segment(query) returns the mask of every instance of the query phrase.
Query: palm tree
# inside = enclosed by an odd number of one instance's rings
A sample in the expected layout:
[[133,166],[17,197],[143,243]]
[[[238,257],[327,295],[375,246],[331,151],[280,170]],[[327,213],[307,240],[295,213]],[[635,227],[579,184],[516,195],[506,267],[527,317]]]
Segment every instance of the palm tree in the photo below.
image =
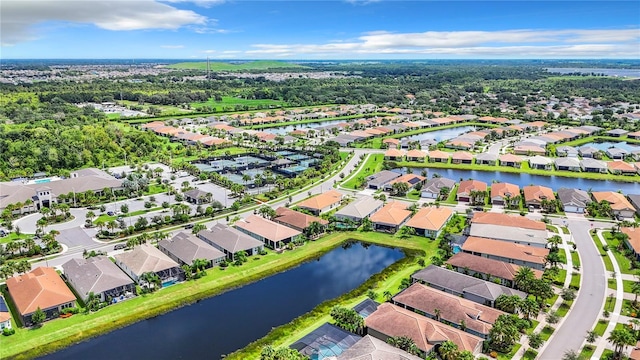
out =
[[440,344],[438,351],[439,355],[441,356],[443,360],[454,360],[458,351],[458,347],[456,344],[449,340],[448,340]]
[[609,337],[607,339],[614,347],[614,359],[621,359],[624,350],[626,346],[630,345],[634,345],[636,342],[635,336],[625,327],[621,328],[615,329],[611,332]]
[[587,335],[585,337],[586,342],[590,344],[593,344],[600,336],[596,331],[592,330],[591,331],[587,331]]
[[558,246],[562,243],[562,238],[558,235],[554,235],[547,240],[547,244],[551,245],[551,249],[552,251],[556,251],[558,250]]
[[639,293],[640,295],[640,281],[636,281],[632,283],[631,289],[631,293],[635,294],[634,295],[634,299],[633,303],[636,304],[637,304],[637,298]]
[[515,295],[510,296],[505,294],[501,294],[495,301],[495,307],[500,310],[511,313],[515,313],[519,308],[522,300],[519,296]]
[[391,300],[393,296],[393,295],[389,290],[385,290],[383,293],[384,298],[385,296],[386,301],[391,301]]
[[525,320],[529,321],[530,317],[534,317],[538,315],[540,311],[540,306],[539,308],[538,302],[531,298],[527,298],[520,302],[519,309],[520,313],[523,315]]
[[113,234],[113,230],[119,225],[113,219],[106,224],[106,226],[109,230],[110,233]]
[[526,292],[530,285],[532,280],[536,278],[531,268],[527,267],[521,267],[517,272],[514,277],[514,283],[518,289]]

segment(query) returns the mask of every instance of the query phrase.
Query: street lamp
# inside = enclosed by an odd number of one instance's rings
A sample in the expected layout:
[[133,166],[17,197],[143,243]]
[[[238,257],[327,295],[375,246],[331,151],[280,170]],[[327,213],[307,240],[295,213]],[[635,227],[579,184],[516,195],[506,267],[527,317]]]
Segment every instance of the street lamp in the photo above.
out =
[[76,188],[72,187],[74,199],[74,207],[77,207],[76,202],[76,194],[75,189]]

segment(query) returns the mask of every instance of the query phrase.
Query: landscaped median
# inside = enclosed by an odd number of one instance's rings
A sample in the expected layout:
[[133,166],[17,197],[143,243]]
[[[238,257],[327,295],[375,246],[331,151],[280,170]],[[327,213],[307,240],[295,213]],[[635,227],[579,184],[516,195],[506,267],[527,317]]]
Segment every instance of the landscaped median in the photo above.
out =
[[316,258],[347,241],[359,241],[407,249],[409,255],[366,282],[363,286],[343,296],[360,297],[362,287],[374,287],[381,293],[386,289],[380,284],[395,283],[394,279],[398,276],[406,277],[419,268],[413,256],[435,253],[438,242],[416,237],[401,239],[389,235],[378,233],[343,232],[329,235],[294,250],[278,254],[270,252],[239,267],[233,266],[224,269],[216,268],[208,271],[208,275],[200,279],[175,285],[152,294],[144,295],[110,306],[90,315],[78,314],[66,319],[58,319],[45,323],[43,327],[35,330],[19,328],[13,336],[0,338],[3,359],[18,359],[38,357],[70,345],[163,313],[196,301],[286,270],[303,262]]

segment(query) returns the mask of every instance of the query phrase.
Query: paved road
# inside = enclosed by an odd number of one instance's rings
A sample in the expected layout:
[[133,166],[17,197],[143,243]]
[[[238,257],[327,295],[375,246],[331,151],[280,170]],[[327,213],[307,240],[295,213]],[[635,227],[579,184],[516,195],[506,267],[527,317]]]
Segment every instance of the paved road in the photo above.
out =
[[582,280],[580,291],[571,311],[544,351],[538,358],[548,360],[559,360],[567,350],[573,350],[579,353],[587,331],[592,330],[593,325],[600,315],[602,305],[606,295],[606,289],[607,275],[599,252],[591,238],[589,232],[591,221],[570,218],[567,222],[581,258]]

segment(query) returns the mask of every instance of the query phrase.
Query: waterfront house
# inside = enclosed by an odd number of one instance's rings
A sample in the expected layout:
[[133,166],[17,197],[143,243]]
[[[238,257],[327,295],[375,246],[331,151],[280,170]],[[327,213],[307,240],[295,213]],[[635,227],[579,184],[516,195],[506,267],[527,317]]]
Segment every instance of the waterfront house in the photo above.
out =
[[371,221],[373,224],[374,230],[379,231],[394,233],[408,220],[412,213],[411,211],[407,210],[407,206],[403,203],[396,201],[391,201],[381,208],[370,217]]
[[249,256],[253,256],[258,254],[264,249],[264,243],[256,239],[225,224],[218,223],[211,228],[211,230],[202,230],[196,236],[215,248],[223,252],[230,261],[234,261],[237,253],[243,251]]
[[520,191],[518,185],[502,182],[504,183],[493,183],[491,186],[491,203],[494,205],[501,205],[506,206],[509,201],[512,205],[516,205],[519,203]]
[[446,163],[449,163],[450,153],[439,150],[432,150],[434,151],[429,151],[429,162],[433,162]]
[[5,299],[1,296],[0,297],[0,332],[4,330],[6,327],[6,329],[10,329],[12,328],[11,321],[12,317],[9,308],[6,303]]
[[472,154],[466,151],[457,151],[452,154],[451,159],[452,164],[472,164],[474,158]]
[[335,215],[336,220],[340,222],[353,222],[357,224],[361,223],[363,219],[368,217],[372,214],[380,209],[384,205],[383,201],[374,198],[370,196],[364,196],[357,199],[336,212]]
[[[537,145],[523,144],[519,144],[514,146],[514,154],[519,155],[545,155],[546,151],[544,147]],[[509,165],[512,166],[514,165]]]
[[412,149],[407,152],[406,157],[408,161],[413,161],[424,162],[425,159],[427,155],[427,153],[423,151],[416,149]]
[[393,149],[397,149],[398,146],[400,142],[400,140],[393,138],[387,138],[382,141],[382,143],[386,148]]
[[432,207],[422,207],[405,225],[415,229],[417,235],[428,237],[434,239],[438,237],[442,230],[453,215],[454,211],[447,207],[440,207],[436,208]]
[[584,213],[588,204],[592,201],[590,197],[586,191],[578,189],[566,188],[561,188],[557,190],[558,198],[565,212],[576,213],[580,214]]
[[605,152],[606,155],[610,158],[614,160],[623,160],[629,153],[628,151],[622,148],[616,147],[609,147]]
[[386,151],[385,150],[384,156],[385,160],[398,161],[404,161],[405,151],[400,149],[391,148]]
[[334,208],[340,205],[343,197],[343,194],[336,190],[332,190],[334,189],[328,191],[312,197],[305,200],[297,204],[297,207],[308,211],[317,216]]
[[571,157],[567,157],[565,158],[557,158],[555,161],[555,166],[557,170],[564,171],[575,171],[579,172],[581,169],[580,164],[580,160],[576,158]]
[[[514,278],[522,266],[481,256],[478,256],[463,252],[459,252],[448,259],[446,263],[452,267],[456,271],[464,274],[478,277],[490,281],[499,280],[501,285],[511,287],[515,287]],[[540,270],[532,269],[535,277],[540,279],[544,272]]]
[[67,281],[74,289],[76,293],[81,297],[83,301],[88,301],[89,293],[93,293],[101,301],[107,301],[110,299],[116,299],[121,296],[135,293],[135,284],[125,273],[106,256],[98,256],[85,259],[73,258],[62,265],[64,275]]
[[635,227],[621,227],[620,231],[629,237],[625,240],[625,246],[634,253],[632,254],[636,260],[640,260],[640,229]]
[[160,278],[163,283],[168,283],[176,281],[180,281],[184,279],[184,275],[179,264],[170,258],[155,247],[149,244],[144,244],[133,247],[133,249],[120,254],[114,255],[116,265],[117,265],[135,281],[139,284],[141,275],[148,272],[153,272]]
[[441,193],[442,189],[446,189],[447,194],[454,189],[455,185],[456,184],[454,180],[440,177],[429,179],[426,183],[422,188],[421,193],[421,198],[434,199],[438,199]]
[[636,131],[638,132],[631,132],[627,134],[627,137],[630,139],[640,139],[640,131]]
[[412,339],[423,355],[427,354],[436,349],[438,345],[448,340],[456,344],[460,351],[466,350],[476,354],[480,352],[482,348],[483,340],[480,338],[450,326],[418,314],[414,312],[389,303],[382,303],[375,312],[365,319],[368,334],[385,342],[389,337],[406,336]]
[[301,235],[300,231],[288,227],[256,215],[251,215],[244,219],[236,222],[235,225],[236,229],[264,243],[268,247],[277,250],[282,249],[289,243],[296,240]]
[[629,201],[636,210],[636,214],[640,215],[640,195],[636,194],[628,194],[627,197]]
[[419,282],[437,289],[478,303],[493,307],[497,298],[502,294],[510,296],[515,295],[523,299],[528,295],[524,292],[506,287],[498,284],[480,279],[440,267],[433,265],[427,267],[418,271],[411,276],[413,282]]
[[547,235],[546,224],[540,221],[533,220],[517,215],[489,212],[475,212],[471,221],[469,232],[471,236],[491,238],[507,242],[545,248],[547,241]]
[[475,160],[476,164],[483,165],[495,166],[498,160],[498,156],[497,154],[489,153],[481,153],[476,155]]
[[359,341],[362,337],[351,332],[329,323],[325,323],[320,326],[292,344],[290,348],[295,349],[307,359],[325,359],[329,360],[332,358],[326,356],[330,355],[336,356],[340,354],[351,346]]
[[609,171],[613,174],[618,175],[637,175],[637,170],[634,165],[623,161],[609,161],[607,163]]
[[465,202],[470,202],[472,199],[472,195],[478,192],[486,193],[487,189],[487,183],[477,180],[462,180],[459,185],[456,196],[458,201]]
[[579,153],[579,151],[575,148],[571,146],[560,146],[556,148],[556,152],[557,156],[562,157],[577,157]]
[[46,267],[38,267],[24,274],[8,278],[6,284],[10,298],[18,312],[20,320],[24,326],[32,326],[32,315],[39,307],[45,314],[47,320],[58,317],[59,313],[66,308],[71,308],[76,306],[76,298],[59,275],[54,268]]
[[623,194],[617,192],[609,191],[603,191],[601,192],[592,192],[592,195],[595,201],[599,203],[605,201],[609,203],[612,210],[613,216],[619,219],[624,218],[634,218],[635,209]]
[[319,224],[322,233],[324,233],[329,223],[328,221],[315,216],[310,215],[300,212],[284,207],[280,207],[276,209],[276,217],[271,219],[277,223],[284,225],[301,232],[305,232],[310,225],[315,222]]
[[520,156],[512,154],[504,154],[499,156],[499,162],[500,166],[505,166],[519,168],[521,167],[522,159]]
[[386,184],[402,175],[399,173],[387,170],[384,170],[372,175],[367,178],[367,188],[375,190],[383,189]]
[[422,358],[408,353],[370,335],[366,335],[356,343],[337,356],[336,360],[370,360],[377,359],[382,360],[386,359],[399,360],[421,360]]
[[533,156],[528,159],[529,165],[531,169],[546,170],[552,170],[553,168],[553,162],[554,161],[549,158],[537,155]]
[[181,265],[187,265],[191,266],[196,259],[207,260],[208,262],[207,268],[220,264],[226,258],[226,254],[207,243],[190,233],[186,232],[180,232],[169,239],[164,239],[158,242],[158,246],[159,250]]
[[595,154],[599,152],[600,150],[592,146],[586,145],[579,147],[578,152],[579,150],[579,155],[583,157],[584,158],[594,158]]
[[556,199],[554,193],[552,189],[547,187],[536,185],[531,185],[529,186],[524,186],[523,189],[525,205],[529,207],[530,206],[539,209],[541,207],[543,200],[551,201]]
[[392,303],[408,310],[416,312],[427,317],[444,323],[476,336],[487,339],[492,326],[500,315],[506,314],[505,312],[441,291],[419,283],[415,283],[392,298]]
[[477,256],[481,256],[496,260],[502,261],[543,271],[546,265],[545,258],[549,253],[549,248],[531,246],[500,240],[470,236],[464,243],[461,248],[463,252]]
[[607,173],[608,169],[607,163],[603,161],[590,158],[583,158],[580,162],[581,169],[585,172],[600,173]]
[[405,174],[401,176],[392,180],[384,186],[384,191],[392,191],[394,183],[406,183],[409,189],[410,190],[415,188],[419,185],[423,185],[426,179],[427,178],[420,175],[412,174]]
[[610,130],[604,133],[608,136],[615,137],[621,137],[629,133],[629,131],[623,129],[619,129],[620,128],[616,129]]

